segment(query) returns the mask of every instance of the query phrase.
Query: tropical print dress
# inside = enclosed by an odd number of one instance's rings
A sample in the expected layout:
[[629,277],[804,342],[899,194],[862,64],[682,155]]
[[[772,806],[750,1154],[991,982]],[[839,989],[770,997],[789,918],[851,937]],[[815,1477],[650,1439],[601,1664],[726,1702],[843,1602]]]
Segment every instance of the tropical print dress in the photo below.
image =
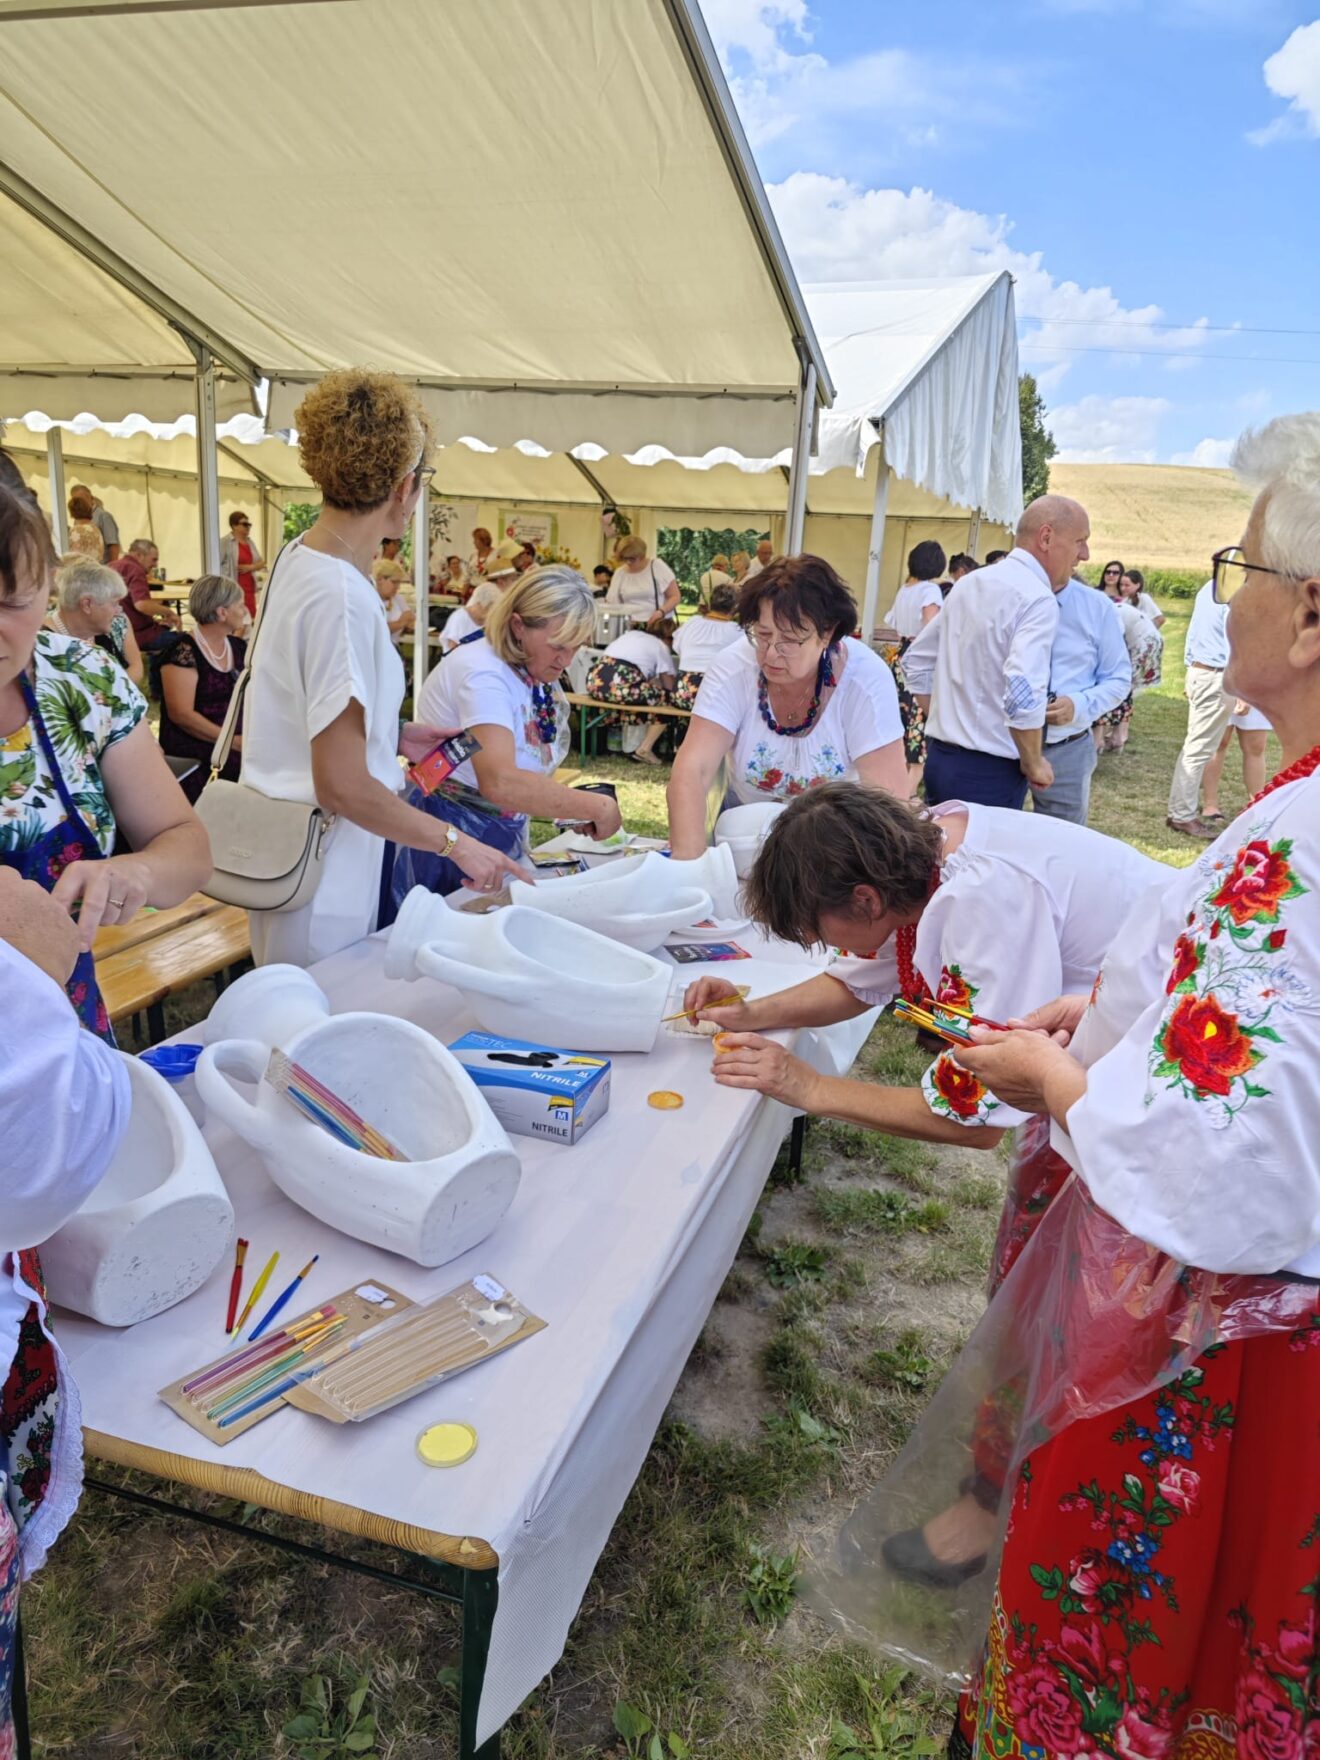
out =
[[[145,701],[117,662],[102,650],[71,637],[45,630],[38,633],[30,674],[35,701],[72,802],[103,854],[109,855],[115,840],[115,823],[99,767],[105,752],[132,731],[146,713]],[[65,822],[67,815],[58,783],[31,720],[0,742],[0,861],[20,856]]]
[[[980,1671],[962,1701],[950,1752],[1016,1760],[1109,1755],[1128,1760],[1314,1760],[1320,1748],[1320,1138],[1315,1128],[1315,1071],[1320,1053],[1320,864],[1320,778],[1291,783],[1246,812],[1114,946],[1075,1042],[1089,1085],[1057,1137],[1096,1208],[1093,1230],[1126,1237],[1148,1259],[1150,1285],[1171,1291],[1167,1303],[1107,1303],[1105,1349],[1096,1372],[1095,1316],[1115,1282],[1115,1243],[1070,1254],[1060,1325],[1049,1330],[1071,1360],[1070,1389],[1096,1381],[1079,1420],[1055,1425],[1051,1439],[1027,1455],[1012,1487],[1007,1534]],[[977,1332],[1017,1304],[1021,1333],[1045,1344],[1038,1297],[1070,1187]],[[1138,1397],[1120,1391],[1131,1363],[1151,1365]],[[1186,1324],[1197,1291],[1213,1327]],[[1089,1311],[1070,1326],[1069,1303]]]

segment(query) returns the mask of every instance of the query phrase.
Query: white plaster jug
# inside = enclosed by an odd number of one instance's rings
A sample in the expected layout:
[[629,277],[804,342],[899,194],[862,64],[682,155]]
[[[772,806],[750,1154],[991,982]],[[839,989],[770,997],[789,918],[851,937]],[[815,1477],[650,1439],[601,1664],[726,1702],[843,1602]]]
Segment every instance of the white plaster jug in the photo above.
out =
[[775,819],[784,809],[784,804],[775,802],[751,802],[728,808],[719,815],[714,828],[715,844],[729,848],[739,880],[747,877]]
[[512,902],[585,926],[606,937],[645,952],[660,947],[669,933],[689,928],[711,916],[715,909],[711,892],[701,885],[692,871],[714,866],[706,859],[718,853],[728,862],[729,892],[737,887],[729,851],[720,849],[696,861],[674,862],[653,851],[623,858],[602,867],[578,874],[540,880],[535,886],[518,880],[509,885]]
[[[196,1080],[207,1110],[259,1151],[274,1183],[299,1206],[347,1235],[430,1267],[443,1264],[485,1239],[505,1214],[518,1189],[521,1166],[508,1138],[469,1075],[434,1037],[411,1022],[375,1013],[345,1013],[308,1026],[280,1047],[411,1159],[401,1162],[370,1156],[336,1139],[263,1079],[271,1047],[256,1039],[239,1039],[209,1045],[198,1062]],[[226,1077],[258,1083],[254,1101],[242,1095]]]
[[286,963],[259,967],[243,975],[221,993],[197,1035],[204,1044],[239,1038],[261,1041],[269,1046],[286,1046],[304,1027],[329,1018],[330,1003],[312,977],[303,969]]
[[427,975],[459,989],[485,1032],[578,1050],[647,1051],[657,1037],[673,967],[576,924],[516,905],[483,916],[457,911],[424,888],[414,888],[404,901],[389,938],[384,965],[386,976],[409,979]]
[[182,1101],[163,1078],[136,1058],[125,1057],[133,1095],[129,1126],[107,1173],[80,1210],[39,1249],[52,1301],[110,1326],[130,1326],[174,1306],[203,1284],[223,1258],[233,1239],[234,1212],[206,1142]]

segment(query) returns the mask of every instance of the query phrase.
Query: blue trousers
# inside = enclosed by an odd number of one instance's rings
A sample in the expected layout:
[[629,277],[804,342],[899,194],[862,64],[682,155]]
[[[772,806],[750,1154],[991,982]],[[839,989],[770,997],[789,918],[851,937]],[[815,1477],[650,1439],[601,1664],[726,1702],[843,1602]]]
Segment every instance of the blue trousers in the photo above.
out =
[[925,791],[928,804],[935,805],[948,800],[958,800],[990,806],[1018,809],[1024,807],[1028,785],[1017,760],[971,750],[928,736],[925,772]]

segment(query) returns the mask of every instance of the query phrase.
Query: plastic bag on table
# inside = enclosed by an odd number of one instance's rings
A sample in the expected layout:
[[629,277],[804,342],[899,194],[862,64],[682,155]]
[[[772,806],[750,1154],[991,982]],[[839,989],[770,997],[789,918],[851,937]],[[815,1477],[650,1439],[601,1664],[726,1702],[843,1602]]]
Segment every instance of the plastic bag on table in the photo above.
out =
[[[889,1472],[859,1503],[838,1534],[832,1556],[815,1558],[808,1574],[809,1601],[859,1640],[962,1684],[977,1663],[987,1627],[1013,1485],[1025,1457],[1072,1422],[1124,1407],[1176,1378],[1213,1344],[1320,1325],[1320,1291],[1315,1283],[1278,1276],[1217,1275],[1181,1265],[1129,1233],[1094,1204],[1084,1186],[1073,1176],[1055,1199]],[[887,1536],[920,1526],[967,1494],[996,1515],[995,1540],[982,1567],[955,1588],[929,1589],[891,1572],[880,1551]]]

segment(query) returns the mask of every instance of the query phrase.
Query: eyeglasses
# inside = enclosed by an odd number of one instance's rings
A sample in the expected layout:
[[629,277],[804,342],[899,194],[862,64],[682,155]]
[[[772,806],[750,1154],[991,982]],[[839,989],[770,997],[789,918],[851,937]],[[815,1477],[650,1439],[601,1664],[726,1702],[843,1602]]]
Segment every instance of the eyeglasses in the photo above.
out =
[[746,631],[747,638],[760,655],[769,652],[776,652],[782,657],[788,657],[808,644],[810,637],[798,638],[790,638],[777,634],[773,635],[756,628]]
[[429,485],[435,474],[435,467],[430,467],[419,463],[414,474],[416,486],[420,489],[424,485]]
[[1213,597],[1218,604],[1227,604],[1245,583],[1247,572],[1252,571],[1273,575],[1280,578],[1292,578],[1284,571],[1269,568],[1248,561],[1241,547],[1233,546],[1217,551],[1212,558]]

